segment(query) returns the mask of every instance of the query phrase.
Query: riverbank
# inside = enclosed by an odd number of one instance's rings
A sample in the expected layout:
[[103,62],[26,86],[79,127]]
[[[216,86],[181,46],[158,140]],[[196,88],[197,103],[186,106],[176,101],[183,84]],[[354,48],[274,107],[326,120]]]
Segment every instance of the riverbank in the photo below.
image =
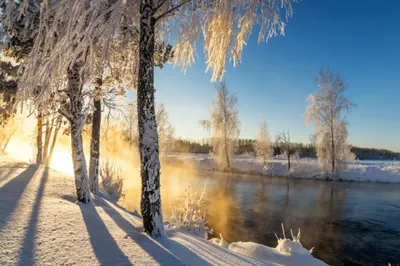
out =
[[200,154],[169,154],[164,160],[166,164],[181,167],[193,168],[202,170],[222,172],[237,174],[247,174],[263,176],[285,177],[292,178],[312,179],[323,180],[335,180],[365,182],[396,183],[400,183],[400,162],[361,161],[357,161],[346,163],[344,167],[336,177],[325,173],[321,170],[316,159],[292,159],[290,171],[288,168],[288,164],[286,159],[273,159],[268,161],[265,165],[254,157],[250,156],[238,156],[233,160],[231,169],[227,170],[222,170],[218,168],[212,156]]
[[315,259],[297,240],[281,239],[275,248],[248,242],[227,243],[219,240],[208,241],[202,238],[181,231],[166,228],[166,236],[159,239],[153,239],[142,233],[142,223],[139,215],[127,211],[119,206],[105,193],[95,197],[91,204],[84,205],[75,203],[75,191],[74,180],[71,176],[40,166],[22,163],[0,155],[0,265],[68,265],[72,264],[83,265],[283,265],[325,265],[322,261]]

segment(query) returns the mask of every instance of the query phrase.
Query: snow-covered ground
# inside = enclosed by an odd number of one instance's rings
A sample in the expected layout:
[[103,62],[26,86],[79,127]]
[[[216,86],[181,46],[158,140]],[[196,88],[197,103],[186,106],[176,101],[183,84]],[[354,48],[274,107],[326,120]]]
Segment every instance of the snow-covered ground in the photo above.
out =
[[[287,160],[283,159],[274,159],[267,162],[267,165],[263,165],[257,158],[250,156],[239,156],[234,159],[232,169],[234,172],[264,175],[269,176],[292,177],[298,178],[319,179],[325,179],[328,177],[320,168],[316,159],[296,159],[292,158],[291,163],[291,170],[288,172]],[[338,178],[342,180],[353,181],[380,182],[400,183],[400,162],[360,161],[347,163],[345,168],[340,173]],[[205,170],[213,170],[217,169],[214,159],[210,155],[188,154],[170,154],[166,160],[168,163],[180,166],[192,167]]]
[[176,230],[166,229],[166,237],[159,239],[153,239],[142,233],[142,225],[140,216],[129,212],[119,206],[107,195],[96,196],[91,204],[85,205],[75,203],[74,179],[69,176],[44,167],[22,163],[0,155],[0,265],[150,265],[326,265],[315,258],[296,240],[280,239],[276,248],[272,248],[249,242],[227,243],[216,238],[211,241]]

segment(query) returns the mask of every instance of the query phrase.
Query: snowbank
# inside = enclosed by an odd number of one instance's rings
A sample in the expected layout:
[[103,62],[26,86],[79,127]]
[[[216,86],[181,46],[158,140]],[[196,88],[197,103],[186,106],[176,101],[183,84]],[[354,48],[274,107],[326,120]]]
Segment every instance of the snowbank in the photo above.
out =
[[307,266],[327,265],[311,256],[312,250],[308,250],[303,247],[300,242],[300,229],[297,236],[294,236],[291,229],[292,236],[292,240],[286,238],[285,233],[283,239],[278,239],[278,245],[274,248],[252,242],[235,242],[230,244],[225,241],[220,234],[221,239],[212,238],[210,242],[239,254],[249,257],[261,262],[272,262],[281,265],[309,265]]
[[275,248],[271,248],[266,246],[251,242],[236,242],[229,245],[228,249],[236,253],[250,257],[255,259],[259,261],[267,261],[269,260],[281,265],[305,265],[309,266],[318,265],[325,265],[311,256],[310,257],[310,252],[305,249],[301,246],[300,242],[294,241],[287,239],[279,239],[279,245]]
[[137,213],[130,213],[119,206],[108,195],[96,196],[91,204],[76,204],[75,199],[74,178],[43,167],[15,162],[9,159],[5,162],[0,155],[0,265],[236,265],[326,265],[316,259],[297,242],[289,240],[280,241],[275,249],[253,243],[235,243],[222,247],[204,239],[175,230],[166,230],[166,238],[153,239],[144,234],[140,217]]
[[[240,156],[235,158],[233,163],[232,172],[239,173],[296,178],[319,179],[339,179],[347,181],[382,182],[396,183],[400,183],[400,162],[359,161],[347,163],[345,168],[340,172],[339,177],[332,177],[323,172],[319,167],[316,159],[293,159],[291,162],[291,171],[287,170],[287,161],[283,159],[276,159],[270,160],[265,166],[254,157],[248,156]],[[217,170],[217,167],[212,157],[208,155],[184,154],[170,154],[168,158],[167,162],[177,166],[187,166],[205,170]]]

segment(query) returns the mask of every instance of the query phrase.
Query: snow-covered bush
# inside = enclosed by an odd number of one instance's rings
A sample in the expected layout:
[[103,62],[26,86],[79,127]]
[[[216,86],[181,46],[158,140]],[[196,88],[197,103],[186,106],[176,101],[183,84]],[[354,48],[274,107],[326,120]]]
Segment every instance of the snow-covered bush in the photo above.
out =
[[212,234],[212,230],[207,226],[207,222],[205,218],[207,212],[202,211],[202,207],[205,202],[204,197],[205,197],[206,187],[204,188],[203,193],[193,192],[190,186],[185,191],[185,200],[181,206],[173,205],[171,220],[169,225],[168,225],[170,229],[175,230],[182,230],[205,238],[206,239],[208,238],[208,234]]
[[99,173],[104,190],[108,193],[117,201],[120,199],[125,197],[125,193],[123,189],[123,184],[125,177],[125,173],[120,166],[119,166],[113,161],[109,159],[105,159],[101,164]]

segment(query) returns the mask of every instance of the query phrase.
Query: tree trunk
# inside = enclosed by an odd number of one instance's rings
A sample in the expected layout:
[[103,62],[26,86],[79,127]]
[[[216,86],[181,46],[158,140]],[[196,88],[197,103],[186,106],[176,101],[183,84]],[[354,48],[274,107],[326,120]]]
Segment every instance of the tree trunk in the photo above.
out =
[[335,149],[334,134],[334,130],[332,125],[331,127],[331,144],[332,152],[331,157],[332,163],[331,161],[332,167],[332,173],[336,172],[335,171]]
[[39,112],[37,118],[37,128],[36,145],[37,149],[36,158],[36,164],[40,164],[42,163],[43,155],[43,145],[42,141],[43,129],[43,116],[41,112]]
[[[92,125],[91,139],[90,154],[89,177],[89,181],[91,193],[98,194],[99,188],[99,170],[100,148],[100,139],[101,117],[101,99],[96,99],[95,97],[94,102],[94,107]],[[102,85],[102,79],[98,78],[96,81],[96,90],[100,90]]]
[[225,145],[225,149],[227,164],[227,168],[230,169],[230,163],[228,151],[227,147]]
[[139,135],[139,147],[141,163],[142,194],[141,201],[141,212],[143,219],[143,226],[146,233],[155,237],[164,235],[163,220],[161,206],[160,183],[160,171],[159,150],[156,119],[155,117],[154,94],[154,62],[155,30],[154,8],[152,0],[141,0],[140,11],[140,33],[139,56],[139,66],[138,81],[137,100]]
[[84,203],[90,203],[90,196],[87,178],[86,160],[85,159],[83,148],[82,131],[83,123],[76,123],[72,121],[71,124],[71,141],[72,157],[74,170],[76,190],[77,196],[77,200]]
[[78,202],[89,203],[90,201],[90,195],[88,183],[87,168],[83,147],[82,132],[85,120],[85,116],[83,112],[83,103],[82,86],[80,70],[81,70],[81,63],[75,63],[68,71],[68,95],[70,99],[70,113],[69,119],[71,127],[71,140],[72,156],[74,171],[76,189]]
[[9,143],[11,138],[14,134],[16,131],[17,130],[12,130],[12,131],[6,138],[6,140],[2,148],[2,153],[5,154],[6,149]]
[[[226,160],[227,164],[227,168],[230,169],[230,162],[229,158],[228,143],[227,132],[226,123],[224,126],[224,147]],[[225,121],[227,116],[226,113],[225,111],[225,113]]]
[[53,118],[51,124],[50,121],[48,114],[46,117],[46,125],[45,136],[45,140],[43,148],[43,159],[45,163],[48,161],[48,154],[49,150],[50,138],[52,133],[53,127],[53,123],[54,119]]
[[288,170],[290,170],[291,166],[290,158],[290,154],[288,151]]
[[58,134],[59,130],[61,126],[62,120],[61,116],[60,115],[57,119],[54,133],[52,141],[50,148],[48,157],[46,159],[46,165],[49,165],[52,159],[52,157],[54,150]]
[[225,145],[224,143],[225,149],[225,153],[227,164],[227,168],[230,169],[230,162],[229,157],[228,144],[226,138],[225,137]]

